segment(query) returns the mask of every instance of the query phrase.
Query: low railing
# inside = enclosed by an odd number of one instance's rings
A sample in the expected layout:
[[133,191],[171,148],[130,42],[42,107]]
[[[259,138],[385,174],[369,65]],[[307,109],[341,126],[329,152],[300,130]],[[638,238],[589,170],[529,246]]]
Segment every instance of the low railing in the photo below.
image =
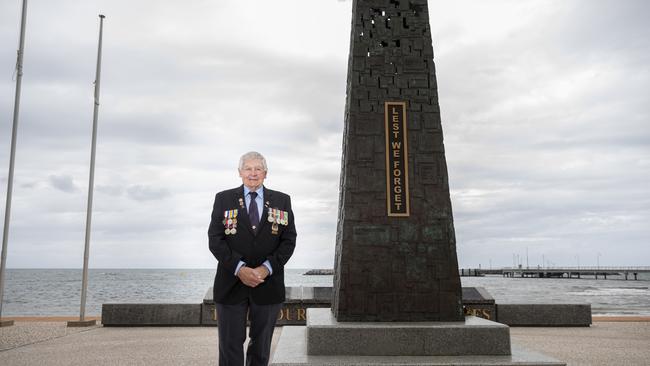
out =
[[[543,267],[503,267],[499,270],[506,271],[608,271],[631,272],[650,272],[650,266],[547,266]],[[490,269],[492,270],[487,271],[494,271],[494,269]],[[477,269],[480,271],[482,269]]]

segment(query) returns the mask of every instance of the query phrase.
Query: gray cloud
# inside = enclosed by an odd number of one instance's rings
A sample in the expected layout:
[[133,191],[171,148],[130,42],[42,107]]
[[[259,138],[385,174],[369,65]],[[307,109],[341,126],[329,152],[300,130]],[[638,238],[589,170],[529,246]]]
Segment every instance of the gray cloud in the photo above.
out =
[[71,193],[78,191],[79,189],[75,183],[72,176],[68,175],[49,175],[49,183],[56,189],[60,190],[64,192]]

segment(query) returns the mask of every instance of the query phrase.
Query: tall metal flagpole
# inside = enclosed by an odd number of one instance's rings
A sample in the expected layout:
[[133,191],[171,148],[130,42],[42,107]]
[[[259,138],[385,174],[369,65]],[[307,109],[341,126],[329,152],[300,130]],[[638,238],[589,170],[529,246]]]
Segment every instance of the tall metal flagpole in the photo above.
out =
[[2,309],[5,280],[5,271],[8,241],[12,194],[13,186],[14,168],[16,144],[21,88],[23,69],[23,63],[26,17],[27,0],[23,0],[20,36],[19,41],[19,48],[17,55],[16,71],[17,71],[13,120],[10,159],[6,197],[6,204],[4,222],[3,237],[0,267],[0,326],[8,326],[13,325],[13,321],[2,320]]
[[80,313],[79,321],[68,322],[68,326],[86,326],[93,325],[97,322],[93,320],[85,321],[85,311],[88,280],[88,272],[89,250],[91,227],[92,210],[94,183],[94,175],[96,150],[97,128],[99,100],[101,65],[103,29],[103,21],[106,16],[99,14],[100,26],[97,59],[96,74],[94,94],[94,103],[93,124],[90,167],[88,193],[85,241],[84,259]]

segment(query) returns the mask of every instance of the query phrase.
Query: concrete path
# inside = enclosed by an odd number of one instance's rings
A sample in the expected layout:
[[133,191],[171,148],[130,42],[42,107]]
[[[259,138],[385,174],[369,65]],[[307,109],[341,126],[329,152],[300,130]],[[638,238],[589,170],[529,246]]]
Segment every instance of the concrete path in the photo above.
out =
[[567,365],[650,365],[650,322],[594,322],[591,327],[563,328],[541,328],[511,327],[511,341],[525,348],[539,352],[567,362]]
[[[217,329],[212,327],[115,327],[67,328],[64,322],[25,322],[17,321],[14,327],[0,328],[0,366],[35,365],[41,366],[56,365],[217,365]],[[597,322],[590,328],[511,328],[512,344],[565,361],[570,365],[650,365],[650,322]],[[277,341],[282,328],[277,328],[273,341]]]
[[[65,323],[51,323],[44,325],[37,323],[17,323],[14,328],[0,328],[0,349],[9,345],[13,347],[0,352],[0,365],[6,366],[31,365],[45,366],[50,365],[150,365],[162,366],[167,365],[215,365],[217,357],[216,338],[217,328],[209,327],[142,327],[124,328],[95,326],[78,332],[78,328],[66,328]],[[39,340],[16,346],[15,338],[26,339],[26,336],[17,336],[21,333],[35,334]],[[49,339],[43,338],[49,333]],[[46,332],[43,328],[50,328]]]

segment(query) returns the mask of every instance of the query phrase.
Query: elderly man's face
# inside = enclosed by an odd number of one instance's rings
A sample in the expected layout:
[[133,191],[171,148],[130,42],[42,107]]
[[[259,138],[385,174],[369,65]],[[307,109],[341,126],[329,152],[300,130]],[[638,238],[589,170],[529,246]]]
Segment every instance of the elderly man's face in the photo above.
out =
[[239,174],[242,179],[243,184],[251,190],[255,191],[262,186],[263,182],[266,177],[266,172],[263,167],[262,160],[258,159],[245,160],[243,166],[239,171]]

